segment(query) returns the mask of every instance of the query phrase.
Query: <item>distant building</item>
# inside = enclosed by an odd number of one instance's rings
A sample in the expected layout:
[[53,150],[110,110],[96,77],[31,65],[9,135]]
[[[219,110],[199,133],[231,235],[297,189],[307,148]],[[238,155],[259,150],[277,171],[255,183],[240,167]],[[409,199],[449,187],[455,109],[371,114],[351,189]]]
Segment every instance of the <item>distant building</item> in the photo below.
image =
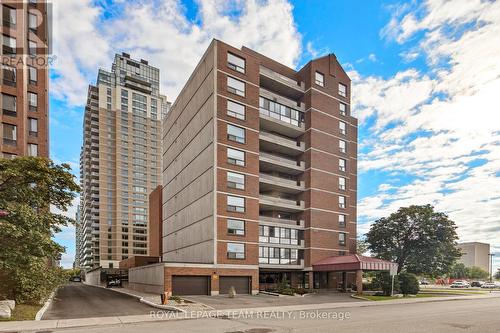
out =
[[159,185],[161,177],[161,120],[168,112],[169,104],[164,96],[160,93],[160,71],[145,60],[133,60],[128,53],[116,54],[111,72],[100,69],[96,84],[89,87],[84,117],[83,145],[81,152],[81,174],[82,192],[77,237],[79,243],[78,254],[79,266],[86,269],[101,267],[105,269],[118,267],[120,261],[132,256],[145,256],[149,255],[148,242],[148,194]]
[[463,255],[459,260],[459,262],[464,264],[466,267],[470,267],[474,266],[479,267],[489,272],[489,261],[490,245],[486,243],[472,242],[458,244],[458,248],[462,251]]
[[81,267],[80,258],[84,257],[83,256],[82,249],[83,237],[82,236],[83,229],[81,225],[82,221],[81,222],[80,206],[77,206],[77,211],[75,215],[75,226],[76,224],[75,233],[76,237],[75,244],[75,260],[73,266],[73,268],[79,268]]

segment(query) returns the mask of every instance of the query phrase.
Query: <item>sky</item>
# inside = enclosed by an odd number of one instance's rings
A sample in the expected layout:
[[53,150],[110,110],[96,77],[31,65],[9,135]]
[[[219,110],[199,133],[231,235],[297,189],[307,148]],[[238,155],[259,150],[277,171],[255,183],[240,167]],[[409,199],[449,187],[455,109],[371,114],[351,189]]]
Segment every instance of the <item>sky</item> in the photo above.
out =
[[[216,38],[238,47],[244,45],[297,69],[313,58],[334,52],[352,80],[352,112],[359,119],[358,194],[358,233],[362,235],[369,230],[370,224],[402,207],[414,204],[433,204],[436,210],[446,212],[456,224],[460,241],[477,241],[490,243],[496,255],[494,267],[500,267],[500,109],[497,97],[500,91],[500,1],[461,0],[393,1],[247,0],[224,1],[214,0],[75,0],[54,2],[54,63],[50,73],[50,152],[54,161],[69,163],[78,177],[83,114],[88,84],[95,82],[98,68],[110,69],[115,53],[128,52],[134,58],[144,58],[161,70],[161,90],[173,101],[212,39]],[[54,238],[68,248],[61,261],[66,268],[74,261],[74,227],[68,227]],[[74,218],[78,198],[68,214]]]

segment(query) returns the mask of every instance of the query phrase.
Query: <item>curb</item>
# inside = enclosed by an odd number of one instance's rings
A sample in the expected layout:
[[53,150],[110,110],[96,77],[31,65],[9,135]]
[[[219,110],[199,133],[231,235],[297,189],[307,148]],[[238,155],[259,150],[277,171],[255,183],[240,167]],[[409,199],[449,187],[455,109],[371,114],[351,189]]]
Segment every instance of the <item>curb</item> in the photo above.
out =
[[49,296],[42,307],[37,313],[35,317],[35,321],[40,321],[42,317],[47,310],[50,305],[51,304],[57,290],[57,287]]
[[[46,329],[63,329],[82,327],[100,327],[112,325],[119,325],[146,322],[163,322],[185,320],[195,320],[201,318],[193,317],[187,317],[185,313],[173,313],[164,317],[153,318],[147,315],[137,315],[113,317],[83,318],[60,320],[26,321],[13,321],[0,323],[0,332],[39,331]],[[321,310],[339,308],[349,308],[377,306],[430,302],[449,301],[458,299],[463,300],[498,298],[499,296],[488,297],[482,296],[471,298],[467,297],[457,298],[449,298],[445,299],[441,298],[435,299],[430,298],[423,301],[410,300],[398,302],[367,302],[333,303],[315,304],[311,306],[285,306],[279,307],[279,311]],[[219,318],[223,319],[228,317],[235,313],[247,312],[262,313],[277,311],[277,307],[263,307],[261,308],[227,309],[223,310],[208,311],[209,318]]]

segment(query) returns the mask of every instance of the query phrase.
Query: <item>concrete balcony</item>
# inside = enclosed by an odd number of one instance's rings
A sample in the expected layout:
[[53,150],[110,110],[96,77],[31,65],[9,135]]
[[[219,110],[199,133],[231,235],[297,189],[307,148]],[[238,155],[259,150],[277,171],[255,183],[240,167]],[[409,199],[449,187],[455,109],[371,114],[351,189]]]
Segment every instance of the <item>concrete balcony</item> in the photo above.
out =
[[278,210],[290,212],[299,212],[305,210],[305,202],[300,200],[295,200],[285,199],[268,195],[259,195],[259,200],[260,208],[264,210]]
[[281,95],[289,97],[293,99],[297,99],[301,97],[305,92],[305,86],[304,82],[299,82],[293,79],[278,73],[266,67],[261,65],[260,68],[260,85],[270,90],[278,93]]
[[[302,259],[289,259],[259,258],[259,268],[280,269],[304,269],[304,260]],[[267,262],[263,261],[267,260]]]
[[303,122],[299,122],[297,125],[293,124],[288,121],[284,121],[278,114],[269,112],[270,111],[260,108],[260,128],[267,131],[272,132],[280,133],[287,136],[295,138],[300,136],[305,133],[305,126]]
[[295,194],[301,192],[305,190],[305,181],[300,181],[294,180],[271,175],[270,174],[260,173],[259,178],[260,185],[260,189],[264,191],[269,191],[276,190],[284,193],[288,193]]
[[263,131],[260,131],[259,134],[260,146],[262,150],[277,152],[277,153],[295,156],[302,154],[305,150],[305,142],[299,141],[294,140],[286,137]]
[[260,170],[265,171],[276,171],[290,174],[297,175],[305,171],[305,161],[299,161],[274,154],[272,154],[261,151],[259,155],[260,166]]
[[297,110],[303,112],[305,112],[305,103],[291,99],[285,97],[268,90],[260,87],[259,91],[259,95],[267,99],[288,107],[292,109]]
[[259,218],[260,224],[265,225],[280,227],[292,227],[296,229],[303,229],[305,224],[304,220],[297,220],[287,219],[275,218],[261,215]]

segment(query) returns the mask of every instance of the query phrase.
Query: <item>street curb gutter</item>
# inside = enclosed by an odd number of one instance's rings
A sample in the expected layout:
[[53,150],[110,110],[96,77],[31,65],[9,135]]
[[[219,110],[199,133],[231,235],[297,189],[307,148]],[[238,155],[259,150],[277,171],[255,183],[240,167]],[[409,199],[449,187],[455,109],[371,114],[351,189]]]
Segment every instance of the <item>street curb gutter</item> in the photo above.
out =
[[37,313],[35,317],[35,321],[40,321],[42,317],[47,310],[50,305],[51,304],[54,297],[57,289],[56,289],[49,295],[48,299],[47,299],[42,307]]
[[[194,317],[188,317],[186,313],[178,313],[174,316],[163,316],[137,315],[110,317],[85,318],[35,321],[13,321],[0,323],[0,332],[25,331],[48,329],[66,328],[87,327],[101,327],[107,325],[128,324],[144,322],[163,322],[183,320],[195,320],[200,318]],[[399,300],[383,302],[359,302],[327,303],[303,305],[236,309],[216,310],[207,312],[210,318],[226,318],[232,314],[241,312],[246,313],[250,312],[259,313],[264,313],[276,311],[324,310],[338,308],[359,308],[364,307],[394,305],[457,300],[466,300],[498,298],[499,296],[475,296],[468,297],[424,298],[417,300]]]

